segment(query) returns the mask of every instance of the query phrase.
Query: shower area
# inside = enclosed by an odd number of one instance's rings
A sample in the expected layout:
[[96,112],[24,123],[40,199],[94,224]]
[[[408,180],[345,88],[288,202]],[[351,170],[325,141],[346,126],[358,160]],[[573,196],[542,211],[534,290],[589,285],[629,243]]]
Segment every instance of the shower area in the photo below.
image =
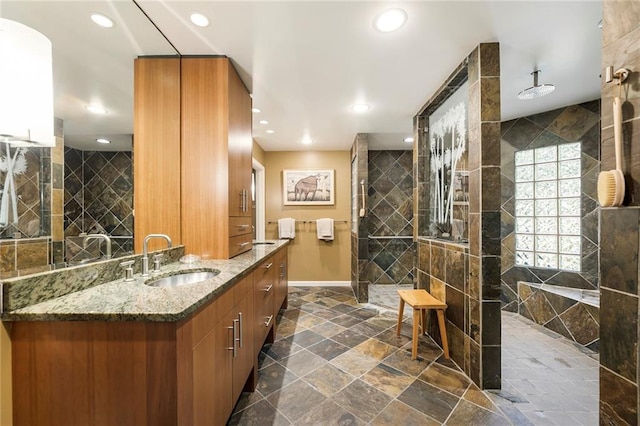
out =
[[415,250],[413,239],[413,150],[375,150],[369,148],[369,134],[358,134],[352,148],[352,281],[352,287],[360,303],[372,303],[385,308],[397,309],[398,305],[397,289],[413,288],[414,278]]

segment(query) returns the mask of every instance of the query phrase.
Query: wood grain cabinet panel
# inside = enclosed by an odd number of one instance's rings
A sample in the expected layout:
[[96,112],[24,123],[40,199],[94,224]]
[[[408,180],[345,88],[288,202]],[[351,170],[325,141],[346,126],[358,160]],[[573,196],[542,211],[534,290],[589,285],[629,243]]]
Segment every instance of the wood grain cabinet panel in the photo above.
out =
[[251,121],[251,97],[228,58],[223,57],[207,58],[186,58],[181,59],[182,151],[182,233],[187,252],[198,254],[205,258],[221,259],[228,258],[251,249],[251,244],[238,248],[229,244],[231,217],[251,217],[251,155],[252,144]]

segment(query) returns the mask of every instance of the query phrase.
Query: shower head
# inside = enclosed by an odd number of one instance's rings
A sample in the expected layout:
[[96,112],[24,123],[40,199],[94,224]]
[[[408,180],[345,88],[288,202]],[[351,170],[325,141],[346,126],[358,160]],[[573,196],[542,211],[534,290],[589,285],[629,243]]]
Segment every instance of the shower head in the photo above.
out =
[[534,99],[542,97],[551,93],[555,90],[555,86],[551,84],[538,84],[538,73],[540,73],[540,70],[536,70],[530,74],[534,75],[533,76],[533,86],[523,90],[517,95],[519,99],[524,100]]

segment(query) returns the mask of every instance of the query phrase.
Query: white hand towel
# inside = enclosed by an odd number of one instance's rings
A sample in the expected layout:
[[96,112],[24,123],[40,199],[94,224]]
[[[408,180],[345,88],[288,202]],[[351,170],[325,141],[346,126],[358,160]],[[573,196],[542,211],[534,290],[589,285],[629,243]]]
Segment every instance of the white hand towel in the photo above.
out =
[[334,239],[334,220],[330,218],[322,218],[317,220],[316,224],[317,230],[317,238],[321,240],[330,241]]
[[279,239],[295,239],[295,219],[291,218],[282,218],[278,219],[278,223]]

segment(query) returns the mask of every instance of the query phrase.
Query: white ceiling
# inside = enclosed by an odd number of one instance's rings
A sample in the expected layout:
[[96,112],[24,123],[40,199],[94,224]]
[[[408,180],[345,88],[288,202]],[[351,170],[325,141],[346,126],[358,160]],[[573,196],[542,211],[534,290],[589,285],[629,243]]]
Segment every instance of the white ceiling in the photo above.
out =
[[[501,45],[502,119],[506,120],[593,99],[599,98],[601,31],[596,24],[601,18],[602,1],[423,1],[401,2],[340,1],[222,1],[138,0],[139,5],[182,55],[223,54],[232,58],[262,112],[254,115],[254,137],[265,150],[345,150],[350,148],[356,133],[370,133],[373,148],[406,149],[402,138],[412,133],[412,117],[478,43],[498,41]],[[175,54],[174,50],[131,1],[23,1],[0,0],[0,16],[24,23],[46,34],[53,42],[55,106],[56,115],[65,120],[65,143],[83,149],[126,149],[130,144],[132,129],[133,59],[139,55]],[[373,29],[373,20],[377,13],[389,7],[402,7],[408,13],[408,21],[399,31],[384,34]],[[532,85],[532,70],[541,69],[540,82],[556,84],[556,91],[547,97],[529,101],[517,100],[517,92]],[[114,29],[99,28],[89,20],[89,12],[101,12],[117,22]],[[208,16],[212,23],[206,28],[194,27],[188,17],[194,10]],[[82,108],[89,103],[102,103],[110,112],[104,116],[93,116]],[[372,110],[363,114],[352,113],[350,106],[356,102],[370,103]],[[120,140],[106,147],[95,145],[95,138],[105,136]],[[313,145],[301,145],[303,135],[311,136]],[[257,123],[261,119],[269,120],[268,126]]]

